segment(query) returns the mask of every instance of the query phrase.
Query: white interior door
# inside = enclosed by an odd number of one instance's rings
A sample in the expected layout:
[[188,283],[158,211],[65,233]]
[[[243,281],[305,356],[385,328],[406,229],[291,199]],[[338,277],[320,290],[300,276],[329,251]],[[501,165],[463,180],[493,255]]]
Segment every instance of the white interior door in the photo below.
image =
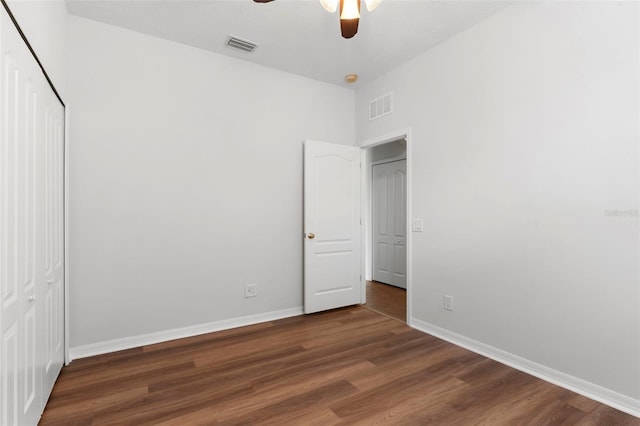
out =
[[37,424],[52,386],[63,364],[63,280],[63,162],[64,108],[49,85],[37,63],[4,9],[0,7],[0,425],[24,425]]
[[2,396],[0,425],[35,424],[39,417],[42,403],[40,390],[42,382],[37,343],[42,331],[38,326],[38,320],[41,313],[36,261],[37,253],[36,181],[34,171],[37,167],[38,149],[35,138],[36,128],[33,107],[35,101],[33,93],[37,85],[30,76],[34,72],[27,50],[3,9],[0,24],[1,85],[0,92],[1,105],[0,128],[0,188],[2,209],[0,213],[1,233],[0,327],[2,334],[0,359],[2,384],[0,390]]
[[380,282],[406,288],[406,160],[399,160],[373,166],[373,209],[372,213],[373,225],[373,279]]
[[42,195],[43,205],[40,210],[43,216],[44,260],[43,271],[44,275],[43,282],[44,295],[43,318],[43,368],[44,372],[43,395],[49,395],[64,362],[64,301],[64,275],[63,252],[64,248],[63,235],[64,231],[63,204],[64,167],[63,156],[64,130],[64,111],[54,96],[50,96],[42,113],[43,152]]
[[358,147],[311,141],[306,141],[304,149],[304,227],[305,231],[304,256],[304,313],[311,313],[361,303],[362,292],[361,265],[361,168],[361,155]]

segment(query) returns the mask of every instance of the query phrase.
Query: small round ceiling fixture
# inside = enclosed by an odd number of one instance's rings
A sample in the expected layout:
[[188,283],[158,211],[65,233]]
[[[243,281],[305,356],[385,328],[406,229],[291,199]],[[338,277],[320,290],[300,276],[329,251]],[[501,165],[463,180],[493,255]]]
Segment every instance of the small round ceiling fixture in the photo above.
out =
[[348,83],[354,83],[357,81],[358,77],[358,75],[356,74],[347,74],[345,77],[345,81]]

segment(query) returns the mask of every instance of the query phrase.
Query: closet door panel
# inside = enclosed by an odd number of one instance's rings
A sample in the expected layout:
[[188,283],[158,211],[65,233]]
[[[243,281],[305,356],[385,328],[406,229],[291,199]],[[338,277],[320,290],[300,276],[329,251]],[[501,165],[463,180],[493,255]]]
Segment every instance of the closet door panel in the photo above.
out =
[[406,159],[374,165],[372,169],[372,199],[373,237],[373,280],[406,289]]
[[2,73],[0,78],[2,95],[0,138],[2,205],[0,218],[2,236],[1,255],[1,298],[2,360],[2,408],[4,424],[32,424],[38,420],[43,405],[42,392],[42,373],[39,360],[40,355],[41,323],[36,271],[38,236],[36,213],[36,176],[37,162],[33,120],[28,120],[29,112],[33,112],[31,101],[34,86],[33,78],[37,76],[37,68],[7,16],[3,14],[1,22],[0,53]]
[[[16,167],[15,156],[16,122],[10,111],[15,108],[17,98],[15,81],[16,67],[15,52],[6,48],[7,38],[3,31],[0,35],[0,73],[0,236],[0,342],[2,346],[0,350],[0,424],[16,424],[18,420],[19,345],[18,336],[20,309],[20,294],[15,276],[15,223],[15,210],[11,207],[15,202],[16,192],[13,184]],[[4,18],[0,25],[5,25]]]
[[50,392],[62,366],[64,358],[63,347],[63,320],[64,316],[63,307],[63,213],[63,152],[64,130],[64,111],[52,94],[44,111],[44,161],[45,165],[43,178],[44,196],[44,210],[45,222],[44,226],[45,252],[44,279],[45,283],[45,339],[46,345],[44,371],[45,378],[44,387],[46,395]]

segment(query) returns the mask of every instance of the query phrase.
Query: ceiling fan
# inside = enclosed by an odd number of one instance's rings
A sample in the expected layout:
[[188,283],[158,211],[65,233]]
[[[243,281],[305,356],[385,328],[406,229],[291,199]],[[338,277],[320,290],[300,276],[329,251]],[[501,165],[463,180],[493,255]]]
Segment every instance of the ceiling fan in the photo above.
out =
[[[319,0],[322,5],[328,12],[333,13],[337,10],[339,3],[340,17],[340,24],[342,37],[348,39],[353,37],[357,33],[360,16],[360,0]],[[364,0],[368,11],[374,10],[382,0]],[[254,2],[261,3],[267,3],[274,0],[254,0]]]

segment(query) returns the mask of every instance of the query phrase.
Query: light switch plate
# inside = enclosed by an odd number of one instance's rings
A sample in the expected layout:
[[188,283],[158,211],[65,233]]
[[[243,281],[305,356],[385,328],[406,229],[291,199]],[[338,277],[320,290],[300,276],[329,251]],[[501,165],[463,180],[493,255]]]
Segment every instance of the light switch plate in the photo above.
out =
[[423,232],[423,219],[413,219],[412,224],[412,231],[415,232]]
[[245,298],[256,297],[257,295],[257,284],[253,283],[248,283],[250,284],[245,284]]

